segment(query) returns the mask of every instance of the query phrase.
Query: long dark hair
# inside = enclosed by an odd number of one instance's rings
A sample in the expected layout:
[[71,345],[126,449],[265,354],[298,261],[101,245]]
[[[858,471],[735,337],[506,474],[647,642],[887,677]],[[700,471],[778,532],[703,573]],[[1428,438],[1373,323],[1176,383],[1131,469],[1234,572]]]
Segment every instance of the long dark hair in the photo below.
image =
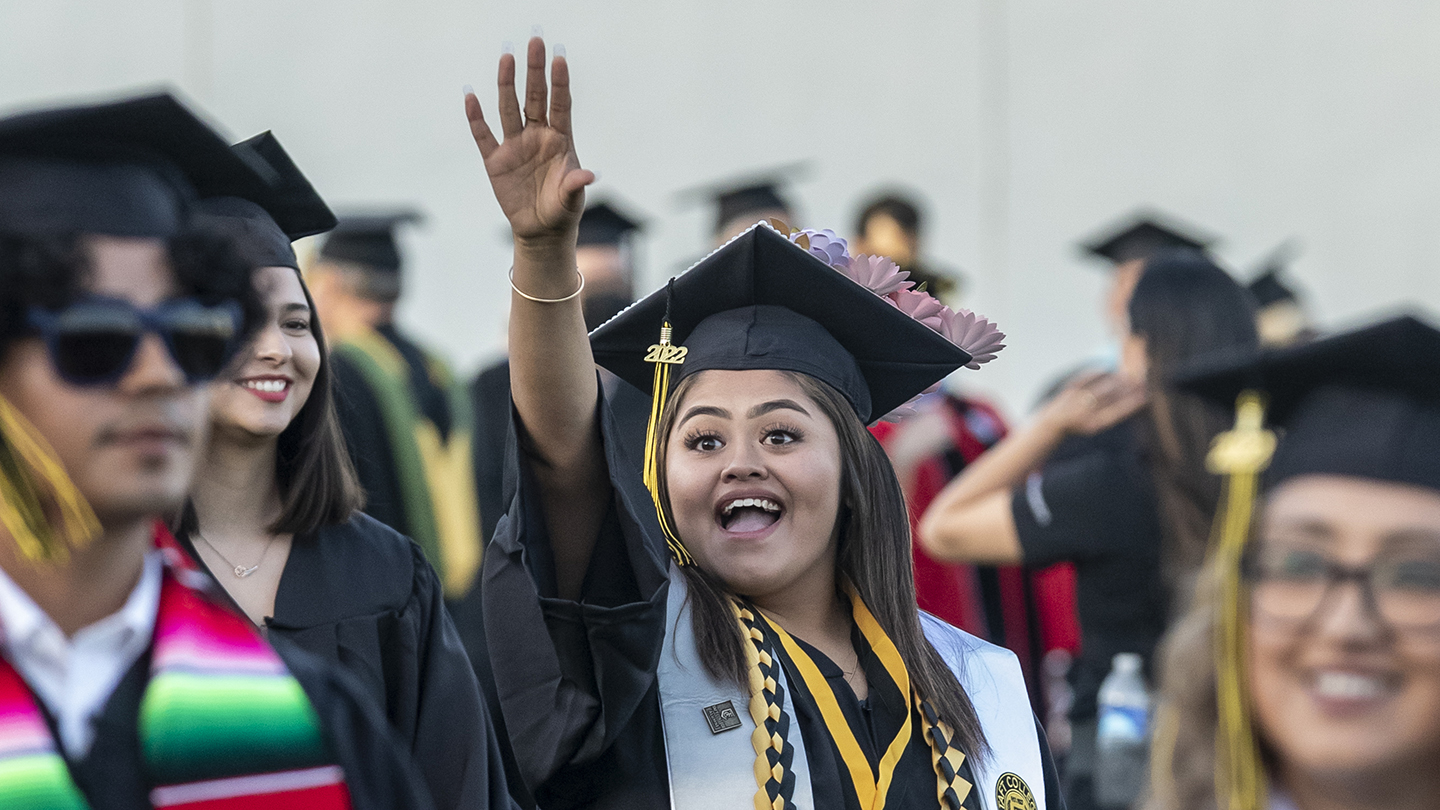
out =
[[1171,251],[1149,258],[1128,304],[1130,333],[1145,338],[1147,359],[1148,417],[1142,420],[1142,435],[1160,506],[1162,533],[1162,567],[1173,598],[1186,598],[1190,581],[1204,560],[1212,520],[1220,498],[1220,480],[1205,469],[1205,457],[1215,436],[1230,427],[1233,415],[1169,384],[1175,373],[1203,356],[1253,351],[1258,345],[1254,306],[1245,289],[1207,257],[1195,251]]
[[[326,525],[342,524],[364,505],[364,493],[346,446],[335,405],[334,382],[327,344],[315,304],[308,288],[300,276],[301,288],[310,311],[311,330],[320,349],[320,363],[308,398],[296,416],[278,437],[276,471],[282,506],[280,515],[267,530],[276,534],[288,533],[298,536],[311,533]],[[191,534],[199,525],[192,504],[187,503],[175,529],[177,534]]]
[[[821,408],[837,430],[842,458],[840,532],[836,575],[849,580],[898,650],[916,689],[954,730],[954,740],[968,756],[982,760],[989,751],[973,705],[949,667],[924,636],[918,617],[909,522],[902,492],[886,454],[841,394],[825,383],[803,374],[781,371]],[[742,638],[730,606],[732,592],[714,575],[694,565],[682,567],[690,592],[693,628],[702,662],[713,678],[740,686],[748,686],[748,672]],[[675,387],[662,415],[658,435],[668,437],[674,425],[680,405],[696,377],[686,377]],[[658,463],[660,496],[669,503],[666,475],[666,441],[659,443]]]

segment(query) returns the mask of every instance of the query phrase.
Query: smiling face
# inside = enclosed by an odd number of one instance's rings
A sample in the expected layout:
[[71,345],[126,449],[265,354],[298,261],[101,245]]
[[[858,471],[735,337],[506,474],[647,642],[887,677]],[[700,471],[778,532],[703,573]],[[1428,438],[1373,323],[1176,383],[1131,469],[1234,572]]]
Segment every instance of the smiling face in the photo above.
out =
[[264,303],[267,318],[248,346],[239,352],[229,368],[216,382],[210,412],[217,438],[272,439],[279,436],[299,413],[309,396],[320,367],[321,350],[312,328],[313,316],[297,273],[287,267],[265,267],[255,271],[255,286]]
[[1428,616],[1440,591],[1440,492],[1359,478],[1313,475],[1288,480],[1271,494],[1264,513],[1258,549],[1282,570],[1300,572],[1320,558],[1353,570],[1381,562],[1384,608],[1367,603],[1354,581],[1334,586],[1311,616],[1302,620],[1284,620],[1265,608],[1262,582],[1253,585],[1250,627],[1250,681],[1256,715],[1262,735],[1279,756],[1282,771],[1317,779],[1384,778],[1415,768],[1433,769],[1440,756],[1440,627],[1397,628],[1379,614],[1411,621]]
[[842,469],[839,437],[829,418],[789,375],[774,370],[737,371],[712,370],[698,373],[676,406],[678,415],[667,438],[665,466],[670,508],[681,539],[700,565],[738,593],[758,600],[785,591],[816,592],[834,587]]
[[[183,501],[206,433],[207,387],[188,384],[158,335],[145,334],[128,369],[115,385],[77,387],[60,379],[40,338],[25,338],[12,342],[0,363],[0,392],[48,439],[72,480],[107,527],[172,510]],[[151,307],[177,294],[165,243],[158,239],[91,236],[84,239],[90,268],[83,285],[89,293],[124,299],[139,307]]]

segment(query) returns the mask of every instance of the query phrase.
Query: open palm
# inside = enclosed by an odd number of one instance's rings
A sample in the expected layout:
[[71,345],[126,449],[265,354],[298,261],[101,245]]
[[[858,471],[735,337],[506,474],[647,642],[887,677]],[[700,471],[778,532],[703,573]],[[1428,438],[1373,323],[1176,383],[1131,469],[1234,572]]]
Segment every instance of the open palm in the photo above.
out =
[[558,56],[553,60],[549,92],[545,80],[545,44],[539,37],[530,39],[527,51],[526,100],[522,111],[515,87],[516,65],[513,55],[503,55],[498,68],[499,113],[504,141],[499,142],[484,119],[478,98],[468,92],[464,104],[474,139],[481,152],[492,188],[517,240],[569,239],[584,208],[584,187],[595,180],[593,173],[580,167],[571,134],[569,76],[565,58]]

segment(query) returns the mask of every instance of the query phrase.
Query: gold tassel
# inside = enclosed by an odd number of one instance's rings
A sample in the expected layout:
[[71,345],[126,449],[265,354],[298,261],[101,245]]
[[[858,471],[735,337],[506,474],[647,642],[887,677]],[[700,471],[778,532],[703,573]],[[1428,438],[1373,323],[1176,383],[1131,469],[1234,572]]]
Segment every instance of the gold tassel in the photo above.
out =
[[644,484],[650,492],[657,512],[657,517],[671,554],[680,566],[693,565],[693,559],[679,538],[665,508],[659,486],[658,451],[660,438],[658,434],[660,420],[669,394],[671,366],[683,364],[688,349],[671,345],[672,328],[668,316],[662,323],[660,342],[650,346],[644,359],[655,365],[652,389],[652,406],[647,427],[642,476]]
[[[39,431],[4,397],[0,395],[0,519],[26,558],[32,560],[64,560],[70,547],[82,548],[101,534],[101,526],[93,510],[65,471],[53,448]],[[46,512],[47,500],[58,513],[53,524]]]
[[1216,779],[1217,804],[1225,796],[1225,810],[1261,810],[1266,804],[1265,774],[1253,728],[1250,705],[1245,686],[1245,628],[1248,611],[1241,590],[1241,563],[1251,524],[1259,474],[1268,466],[1276,445],[1275,435],[1264,427],[1264,399],[1256,391],[1245,391],[1238,397],[1235,428],[1217,437],[1206,460],[1211,473],[1225,476],[1221,510],[1215,525],[1214,552],[1219,577],[1218,610],[1215,638],[1216,684],[1218,708]]

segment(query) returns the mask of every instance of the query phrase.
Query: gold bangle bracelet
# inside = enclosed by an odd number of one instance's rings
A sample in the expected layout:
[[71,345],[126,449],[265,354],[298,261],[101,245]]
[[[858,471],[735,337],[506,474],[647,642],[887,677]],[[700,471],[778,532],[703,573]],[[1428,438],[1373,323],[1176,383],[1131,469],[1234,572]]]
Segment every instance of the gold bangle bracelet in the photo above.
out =
[[535,297],[525,293],[516,286],[514,280],[514,268],[512,267],[509,273],[510,286],[515,293],[525,299],[534,302],[543,304],[562,303],[573,299],[580,295],[585,286],[585,278],[577,268],[576,272],[580,282],[578,288],[572,293],[562,298],[548,299]]

